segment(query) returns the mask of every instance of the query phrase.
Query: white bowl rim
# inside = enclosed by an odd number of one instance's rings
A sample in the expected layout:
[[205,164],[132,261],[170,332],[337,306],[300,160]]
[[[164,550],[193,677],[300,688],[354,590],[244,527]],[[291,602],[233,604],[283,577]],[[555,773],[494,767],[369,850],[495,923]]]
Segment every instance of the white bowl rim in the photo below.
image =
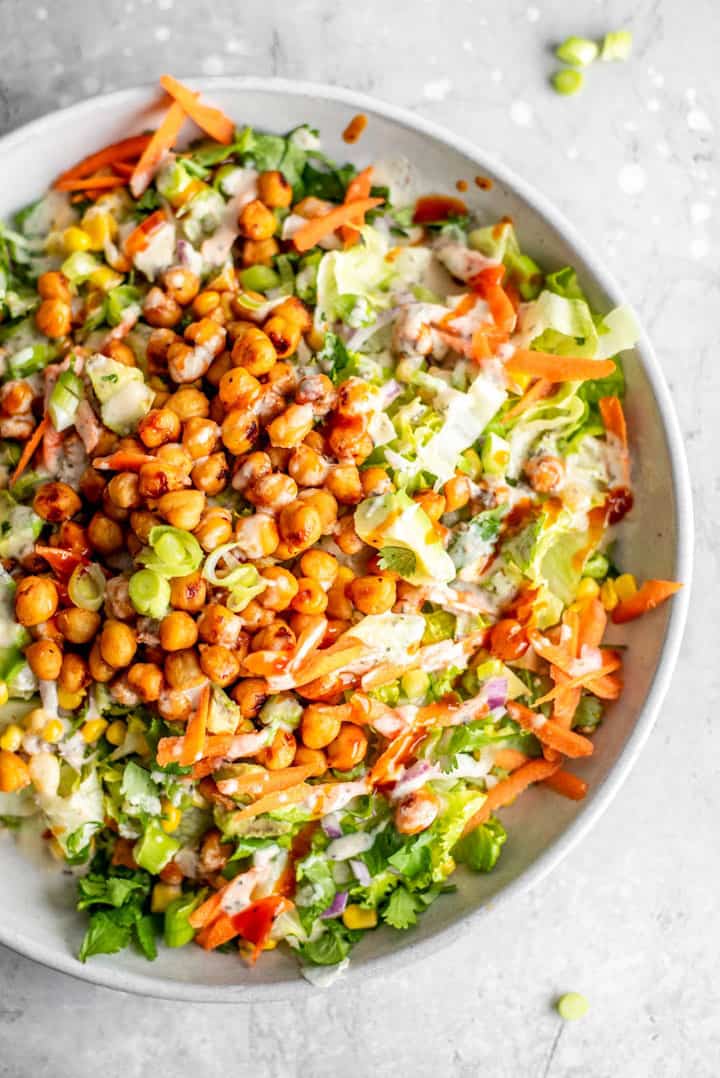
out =
[[[350,967],[344,975],[343,985],[379,972],[393,972],[413,960],[424,958],[455,941],[471,922],[511,898],[526,892],[552,871],[587,834],[607,808],[634,765],[654,725],[677,662],[690,601],[693,560],[694,524],[689,469],[679,424],[670,393],[652,345],[642,327],[636,349],[652,387],[668,442],[677,515],[675,576],[685,584],[673,600],[667,628],[652,684],[620,755],[586,807],[566,829],[540,856],[486,905],[468,912],[427,940],[401,942],[395,950]],[[485,156],[471,141],[428,119],[365,94],[329,84],[261,76],[182,77],[184,81],[201,90],[245,90],[332,100],[384,118],[441,141],[491,171],[504,184],[518,194],[575,247],[613,304],[625,302],[618,284],[559,210],[541,193],[493,156]],[[96,985],[154,998],[192,1002],[246,1003],[284,1000],[312,988],[302,976],[284,983],[241,986],[207,985],[150,978],[118,968],[82,965],[70,954],[40,944],[27,935],[11,931],[0,922],[0,944],[47,967]],[[156,83],[147,83],[92,97],[43,115],[0,138],[0,154],[6,156],[29,139],[41,140],[47,129],[71,116],[79,120],[105,102],[131,107],[157,91]]]

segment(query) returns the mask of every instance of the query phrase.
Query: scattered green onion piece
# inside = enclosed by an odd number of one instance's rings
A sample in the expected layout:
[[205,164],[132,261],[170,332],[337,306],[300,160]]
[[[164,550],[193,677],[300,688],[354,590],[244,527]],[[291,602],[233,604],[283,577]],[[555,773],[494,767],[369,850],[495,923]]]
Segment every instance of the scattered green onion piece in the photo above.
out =
[[275,260],[276,270],[279,275],[280,281],[278,286],[281,290],[283,294],[292,295],[295,290],[295,275],[291,261],[287,255],[278,255]]
[[240,276],[243,287],[250,291],[264,293],[276,287],[280,284],[280,277],[272,268],[262,265],[255,265],[241,271]]
[[68,594],[73,604],[84,609],[96,612],[102,607],[104,601],[106,586],[106,579],[101,567],[97,563],[81,564],[73,570],[68,583]]
[[241,292],[236,295],[235,300],[240,306],[252,311],[256,311],[263,307],[265,303],[265,299],[261,300],[257,300],[253,298],[245,293]]
[[203,559],[203,551],[196,538],[190,533],[178,528],[166,525],[152,527],[149,534],[150,551],[146,548],[138,559],[148,568],[153,570],[161,576],[168,578],[189,575],[199,567]]
[[72,370],[66,370],[60,374],[50,396],[48,404],[48,410],[52,424],[56,431],[62,432],[74,424],[77,411],[84,394],[83,382]]
[[254,597],[262,592],[268,584],[253,565],[239,562],[237,556],[242,551],[236,542],[230,542],[219,547],[209,555],[203,568],[203,576],[211,585],[226,588],[230,593],[227,599],[227,606],[234,612],[241,612]]
[[13,377],[18,378],[33,374],[45,368],[55,354],[55,347],[44,344],[40,344],[33,346],[27,346],[8,358],[7,363],[8,369]]
[[561,1018],[567,1021],[575,1021],[585,1016],[589,1009],[589,1002],[582,994],[574,992],[569,992],[560,997],[556,1004],[556,1008]]
[[100,267],[100,263],[93,255],[86,251],[78,251],[71,254],[61,265],[61,272],[67,277],[71,284],[78,284],[88,279],[93,272]]
[[632,51],[632,32],[625,30],[607,33],[603,39],[600,55],[601,61],[625,61],[629,59]]
[[584,83],[584,77],[581,72],[573,69],[564,69],[554,73],[551,80],[553,87],[557,93],[566,96],[572,95],[578,92],[582,87]]
[[164,617],[168,610],[171,591],[170,585],[165,577],[152,569],[147,568],[135,572],[129,581],[129,597],[136,611],[142,615],[157,619]]
[[586,563],[583,573],[583,577],[589,577],[595,579],[604,579],[607,575],[609,568],[609,562],[606,556],[600,553],[596,553],[590,557]]
[[583,67],[588,65],[598,58],[599,50],[597,43],[587,38],[572,36],[561,43],[557,48],[555,54],[561,61],[570,65]]

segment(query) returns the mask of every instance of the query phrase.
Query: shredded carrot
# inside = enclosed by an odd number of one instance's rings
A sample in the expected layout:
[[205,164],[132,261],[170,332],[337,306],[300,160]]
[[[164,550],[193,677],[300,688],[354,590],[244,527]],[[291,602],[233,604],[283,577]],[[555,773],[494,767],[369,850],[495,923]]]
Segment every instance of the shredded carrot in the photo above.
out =
[[95,175],[85,178],[77,178],[71,177],[56,181],[55,186],[56,190],[67,192],[96,190],[98,191],[126,186],[128,180],[118,175]]
[[240,809],[233,815],[237,821],[254,818],[259,815],[279,810],[300,802],[304,800],[313,792],[314,788],[306,783],[302,782],[294,786],[283,790],[276,790],[260,798],[255,802]]
[[606,431],[613,434],[617,437],[623,448],[627,449],[628,444],[627,427],[622,405],[617,396],[602,397],[598,402],[600,412]]
[[166,222],[166,217],[163,210],[159,209],[143,219],[127,237],[124,243],[124,251],[127,256],[131,257],[146,249],[150,241],[150,236]]
[[510,299],[503,288],[501,283],[504,275],[504,265],[496,267],[489,267],[473,277],[470,283],[480,294],[488,304],[493,321],[500,330],[506,333],[511,333],[515,326],[516,320],[516,312]]
[[526,754],[517,750],[509,748],[505,748],[497,751],[494,760],[494,765],[506,771],[511,772],[516,770],[530,759]]
[[198,932],[194,941],[205,950],[212,950],[230,941],[239,934],[232,918],[225,913],[221,913],[216,918]]
[[588,784],[577,776],[572,773],[565,770],[559,770],[543,781],[543,784],[562,796],[572,800],[578,801],[584,799],[587,793],[588,788]]
[[[306,764],[287,767],[276,771],[255,771],[225,780],[218,780],[218,787],[220,791],[230,793],[234,796],[250,796],[256,798],[295,786],[312,776],[316,770],[313,764]],[[223,788],[227,782],[227,789]]]
[[374,785],[382,784],[393,780],[396,768],[403,760],[407,759],[415,746],[424,734],[424,730],[415,726],[404,731],[391,741],[388,746],[375,762],[370,772],[370,782]]
[[213,893],[198,907],[189,915],[188,919],[189,925],[195,929],[200,929],[209,923],[220,912],[223,893],[226,888],[224,887],[220,890]]
[[600,600],[596,598],[584,601],[579,617],[579,627],[578,631],[579,639],[582,645],[593,647],[599,646],[603,638],[607,624],[607,614]]
[[190,719],[187,726],[179,763],[183,766],[189,766],[202,757],[205,739],[210,700],[210,687],[207,683],[201,691],[197,709]]
[[159,126],[145,147],[130,179],[130,189],[133,196],[138,199],[149,186],[167,154],[173,147],[186,118],[186,113],[177,102],[173,102]]
[[618,672],[606,674],[587,681],[586,685],[587,689],[595,695],[602,699],[609,700],[613,700],[618,698],[622,690],[623,682],[621,674],[618,670]]
[[506,779],[499,782],[488,791],[485,802],[479,810],[467,823],[463,833],[467,834],[488,820],[494,811],[509,804],[513,801],[532,784],[544,781],[557,771],[560,765],[558,761],[550,761],[538,758],[529,761],[518,768]]
[[335,645],[311,655],[292,675],[295,685],[302,686],[348,666],[364,656],[368,650],[367,645],[358,641],[340,648]]
[[523,728],[534,734],[542,744],[570,758],[575,758],[592,755],[594,747],[593,743],[587,738],[563,727],[552,719],[547,719],[515,701],[508,701],[507,710],[511,717]]
[[49,426],[49,418],[46,414],[42,419],[29,439],[25,444],[20,458],[10,478],[10,486],[14,485],[24,472],[41,442],[45,433]]
[[221,144],[228,145],[232,142],[235,128],[233,121],[219,109],[199,103],[199,94],[192,91],[170,75],[163,75],[160,79],[161,84],[166,91],[195,123],[212,138]]
[[606,377],[616,369],[613,360],[599,360],[567,356],[559,356],[548,353],[517,348],[504,367],[511,375],[530,375],[555,383],[569,381],[581,381]]
[[553,387],[553,383],[547,379],[539,378],[527,389],[525,393],[502,417],[502,422],[506,423],[524,413],[531,405],[551,394]]
[[83,159],[75,165],[61,174],[52,186],[57,187],[60,182],[70,179],[80,178],[93,175],[100,169],[107,166],[134,159],[143,153],[153,137],[148,134],[132,136],[107,146]]
[[651,610],[670,597],[681,588],[682,584],[671,581],[654,579],[646,581],[632,597],[620,601],[611,613],[613,623],[620,624],[633,620]]
[[535,701],[536,706],[555,700],[562,692],[586,686],[591,682],[615,671],[622,665],[619,657],[613,657],[596,670],[587,672],[579,676],[574,677],[558,685],[553,689]]
[[308,220],[293,236],[293,242],[297,251],[301,252],[308,251],[327,235],[335,231],[343,225],[352,224],[361,224],[366,213],[385,202],[383,198],[366,198],[343,204],[320,216]]
[[[373,166],[369,166],[357,174],[350,182],[347,188],[344,202],[347,204],[362,199],[366,199],[370,197]],[[353,246],[357,241],[359,234],[358,229],[350,225],[343,225],[340,230],[340,235],[344,242],[345,249]]]
[[472,359],[477,363],[481,363],[492,356],[492,351],[486,330],[484,326],[480,326],[474,330],[472,337],[470,349]]
[[129,179],[134,171],[137,161],[114,161],[110,166],[117,175],[125,177]]

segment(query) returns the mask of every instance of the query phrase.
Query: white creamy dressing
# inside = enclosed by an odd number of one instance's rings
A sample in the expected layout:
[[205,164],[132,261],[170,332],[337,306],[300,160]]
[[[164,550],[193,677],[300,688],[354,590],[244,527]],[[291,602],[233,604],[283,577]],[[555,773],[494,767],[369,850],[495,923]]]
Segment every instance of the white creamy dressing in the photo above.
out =
[[326,850],[327,857],[333,861],[345,861],[358,856],[370,849],[374,842],[375,836],[370,832],[361,831],[345,835],[330,842]]
[[239,233],[239,214],[245,205],[257,198],[257,171],[253,169],[238,169],[236,178],[232,173],[234,191],[223,212],[221,223],[209,237],[202,243],[201,252],[203,260],[210,265],[217,266],[224,264],[229,257],[234,243]]
[[149,280],[153,280],[172,265],[175,261],[176,231],[175,223],[166,221],[150,234],[148,245],[133,257],[134,266],[143,273]]

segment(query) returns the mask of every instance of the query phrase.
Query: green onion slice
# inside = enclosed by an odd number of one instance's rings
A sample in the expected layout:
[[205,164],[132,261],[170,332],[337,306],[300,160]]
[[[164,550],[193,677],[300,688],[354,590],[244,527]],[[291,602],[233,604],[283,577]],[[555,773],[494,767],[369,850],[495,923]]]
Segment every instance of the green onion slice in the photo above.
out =
[[170,525],[162,525],[151,528],[149,535],[150,549],[145,548],[137,560],[163,577],[170,578],[189,575],[199,567],[203,559],[203,552],[198,540],[190,533]]
[[77,411],[84,394],[84,388],[81,380],[72,370],[66,370],[60,374],[50,396],[48,404],[48,410],[52,424],[56,431],[61,432],[74,424]]
[[68,594],[74,605],[84,609],[96,612],[101,608],[105,597],[106,579],[102,569],[98,563],[80,564],[73,570],[68,583]]
[[152,569],[147,568],[135,572],[129,581],[129,597],[136,611],[142,615],[157,619],[162,618],[167,612],[169,605],[171,589],[167,579]]
[[573,66],[586,66],[591,63],[598,57],[599,51],[598,45],[593,41],[587,38],[570,36],[556,48],[556,56],[562,61]]
[[241,547],[236,542],[229,542],[219,547],[208,556],[203,569],[203,577],[213,586],[227,588],[230,593],[227,600],[227,605],[234,613],[243,610],[253,598],[264,590],[267,584],[254,565],[244,563],[239,560],[242,553]]

